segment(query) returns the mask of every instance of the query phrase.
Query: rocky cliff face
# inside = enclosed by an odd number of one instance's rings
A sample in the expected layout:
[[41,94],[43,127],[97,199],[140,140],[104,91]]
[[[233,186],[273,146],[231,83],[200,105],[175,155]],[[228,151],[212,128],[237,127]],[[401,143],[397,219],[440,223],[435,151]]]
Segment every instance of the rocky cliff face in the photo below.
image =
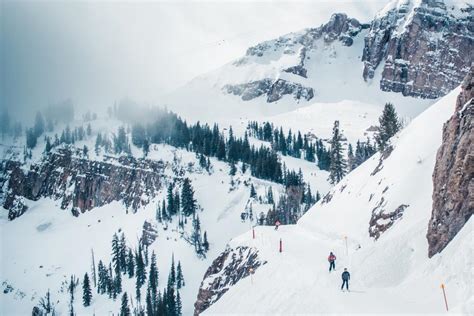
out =
[[428,228],[427,237],[429,245],[429,257],[441,252],[461,229],[474,212],[474,132],[473,128],[474,122],[474,67],[470,72],[462,84],[462,90],[457,100],[455,113],[444,126],[442,144],[438,151],[436,163],[433,175],[433,203],[432,216]]
[[[307,71],[305,64],[307,61],[307,51],[316,48],[316,41],[321,40],[325,43],[331,43],[335,41],[339,41],[346,46],[352,46],[354,37],[359,34],[362,29],[368,28],[368,25],[359,23],[356,19],[348,18],[346,14],[333,14],[329,22],[317,28],[311,28],[299,33],[293,33],[274,40],[261,43],[247,50],[246,56],[236,61],[233,66],[239,67],[244,66],[251,62],[260,63],[266,59],[274,59],[277,55],[279,59],[286,55],[295,56],[293,65],[286,66],[278,70],[281,73],[288,73],[305,78],[307,77]],[[277,78],[264,78],[264,79],[238,84],[228,84],[223,87],[223,91],[227,93],[241,96],[242,100],[248,101],[266,94],[268,104],[279,100],[285,95],[292,95],[295,100],[309,100],[313,98],[315,92],[312,87],[307,87],[299,83],[285,79]]]
[[389,4],[384,11],[375,18],[371,25],[369,34],[365,37],[365,45],[362,59],[364,63],[363,76],[365,80],[372,79],[378,66],[383,67],[380,88],[385,91],[401,92],[404,96],[416,96],[426,98],[435,98],[443,96],[460,84],[462,80],[467,73],[474,59],[472,48],[474,44],[474,22],[473,7],[466,4],[462,1],[454,2],[448,5],[438,0],[423,0],[417,4],[412,0],[396,0]]
[[162,186],[163,178],[163,162],[136,159],[132,157],[108,158],[107,162],[93,161],[78,157],[69,149],[62,149],[45,156],[41,162],[32,165],[28,170],[24,170],[20,162],[11,160],[3,161],[0,168],[0,173],[3,179],[9,179],[4,182],[1,200],[5,209],[9,210],[9,216],[10,220],[22,215],[27,209],[24,199],[35,200],[46,197],[61,201],[61,208],[66,209],[70,208],[75,216],[90,209],[107,204],[113,201],[122,201],[128,208],[135,210],[149,201]]
[[229,93],[241,96],[242,100],[247,101],[253,99],[262,95],[266,95],[268,104],[279,100],[285,95],[292,95],[295,100],[305,99],[306,100],[310,100],[315,95],[312,88],[305,87],[298,83],[293,83],[286,80],[280,79],[273,82],[271,79],[262,79],[264,80],[255,81],[243,84],[233,85],[227,85],[223,88]]
[[198,294],[197,300],[194,305],[195,309],[194,314],[197,316],[218,300],[227,292],[230,287],[234,285],[242,279],[247,277],[255,272],[258,268],[266,263],[261,261],[258,256],[258,250],[247,247],[238,247],[234,249],[229,248],[216,258],[208,269],[201,284]]

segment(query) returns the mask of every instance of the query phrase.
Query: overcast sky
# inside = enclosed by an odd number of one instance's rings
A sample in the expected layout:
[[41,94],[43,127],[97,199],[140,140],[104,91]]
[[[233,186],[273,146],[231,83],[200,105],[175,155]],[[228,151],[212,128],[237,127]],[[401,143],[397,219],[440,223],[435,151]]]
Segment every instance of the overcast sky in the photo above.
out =
[[109,106],[116,100],[127,97],[143,102],[159,103],[160,96],[173,90],[199,74],[207,72],[244,54],[248,46],[293,31],[321,25],[335,12],[344,12],[363,21],[369,21],[387,1],[383,0],[362,1],[358,0],[346,0],[286,2],[219,1],[211,2],[142,2],[86,1],[80,2],[52,1],[1,1],[0,13],[0,103],[14,110],[28,110],[71,97],[78,106],[89,108],[99,106]]

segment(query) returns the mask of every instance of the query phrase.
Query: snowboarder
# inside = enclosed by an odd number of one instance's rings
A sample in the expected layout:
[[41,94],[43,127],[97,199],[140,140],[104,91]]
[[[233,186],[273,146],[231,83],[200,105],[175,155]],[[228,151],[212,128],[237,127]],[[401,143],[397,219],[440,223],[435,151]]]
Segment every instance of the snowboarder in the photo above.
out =
[[347,270],[347,268],[344,268],[344,272],[342,274],[342,278],[343,282],[341,288],[342,291],[345,284],[346,286],[347,291],[349,291],[349,288],[348,283],[350,279],[350,274]]
[[281,224],[279,220],[276,220],[275,225],[275,230],[279,230],[278,229],[280,225]]
[[329,272],[332,272],[330,271],[335,270],[335,264],[336,256],[332,253],[334,252],[330,252],[330,254],[328,258],[329,264],[330,262]]

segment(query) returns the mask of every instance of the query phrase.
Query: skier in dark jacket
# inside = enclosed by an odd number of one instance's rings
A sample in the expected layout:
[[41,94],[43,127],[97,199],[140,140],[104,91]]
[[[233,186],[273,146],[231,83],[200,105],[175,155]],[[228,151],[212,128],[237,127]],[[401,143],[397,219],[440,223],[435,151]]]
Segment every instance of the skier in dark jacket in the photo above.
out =
[[349,291],[349,288],[348,283],[350,279],[350,274],[347,270],[347,268],[344,268],[344,272],[342,274],[342,278],[343,282],[341,288],[342,291],[345,284],[346,286],[347,291]]
[[335,270],[335,263],[336,257],[331,251],[330,254],[328,258],[329,264],[330,262],[329,272],[332,272],[330,271]]

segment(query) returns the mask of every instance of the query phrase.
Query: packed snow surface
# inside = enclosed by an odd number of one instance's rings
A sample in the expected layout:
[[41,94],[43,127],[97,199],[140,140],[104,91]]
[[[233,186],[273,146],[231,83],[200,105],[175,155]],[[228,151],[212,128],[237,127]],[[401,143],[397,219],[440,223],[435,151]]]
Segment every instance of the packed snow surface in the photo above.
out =
[[[276,230],[270,227],[257,227],[255,240],[250,231],[233,240],[231,246],[246,245],[258,249],[261,259],[269,262],[258,269],[253,276],[242,280],[233,287],[218,301],[205,311],[206,315],[231,313],[244,314],[364,313],[445,313],[445,308],[441,284],[445,285],[450,312],[470,314],[474,313],[474,302],[472,276],[473,259],[472,248],[473,225],[471,219],[443,252],[429,259],[426,235],[428,222],[431,215],[432,174],[437,150],[441,143],[442,124],[452,115],[456,98],[459,93],[459,87],[423,113],[393,139],[394,149],[390,156],[384,160],[380,171],[371,176],[379,162],[379,154],[374,156],[351,173],[329,192],[333,199],[326,203],[319,202],[302,217],[296,226],[283,226]],[[401,219],[397,220],[377,241],[369,237],[368,228],[373,209],[383,199],[384,210],[392,211],[401,204],[408,204]],[[350,292],[341,292],[341,273],[345,267],[351,272]],[[337,255],[336,271],[329,273],[327,258],[331,250]],[[283,244],[283,253],[277,252],[280,238]]]

